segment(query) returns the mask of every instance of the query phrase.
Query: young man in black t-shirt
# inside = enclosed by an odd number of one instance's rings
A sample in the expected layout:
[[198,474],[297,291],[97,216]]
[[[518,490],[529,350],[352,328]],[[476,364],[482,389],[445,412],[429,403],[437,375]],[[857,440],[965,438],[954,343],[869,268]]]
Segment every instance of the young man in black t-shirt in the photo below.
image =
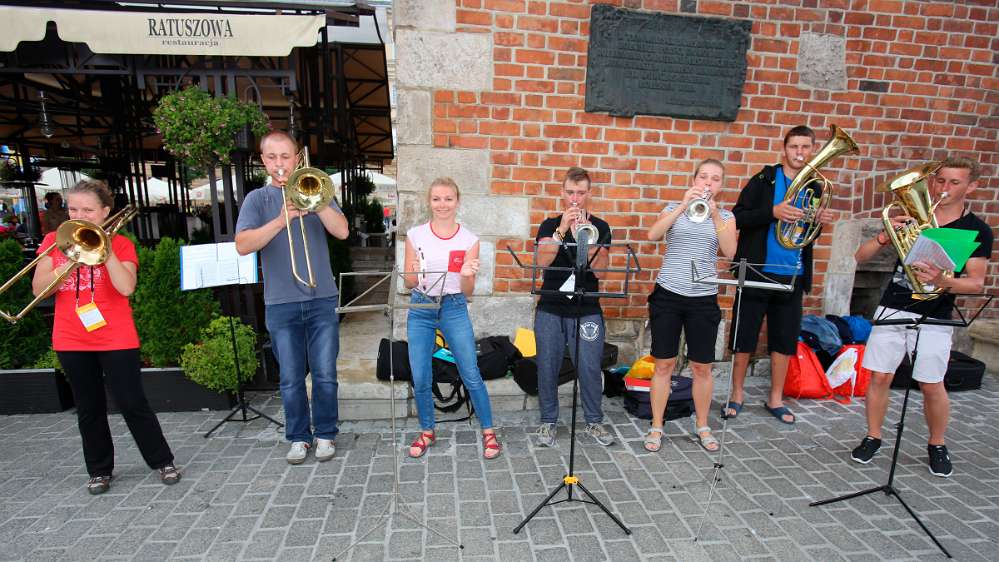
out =
[[[547,270],[543,276],[542,289],[566,293],[541,295],[537,306],[534,324],[537,352],[538,389],[541,423],[536,434],[539,445],[550,447],[556,444],[556,425],[558,418],[558,376],[567,347],[577,368],[587,434],[604,446],[613,444],[613,436],[603,427],[601,362],[604,340],[604,322],[598,297],[584,297],[580,304],[573,294],[577,281],[573,271]],[[591,196],[589,175],[584,169],[574,167],[569,169],[563,182],[562,199],[565,210],[561,215],[547,219],[540,225],[537,235],[539,266],[572,268],[576,261],[576,248],[563,245],[576,242],[574,235],[579,224],[592,224],[598,232],[597,244],[611,243],[611,232],[607,223],[589,213],[587,207]],[[590,250],[590,268],[595,269],[607,268],[607,250],[597,247]],[[586,292],[598,291],[598,277],[591,271],[586,271],[584,286]],[[578,316],[579,356],[575,358]]]
[[[952,157],[946,160],[930,179],[930,192],[934,201],[944,197],[934,212],[939,227],[976,231],[979,245],[962,270],[951,277],[934,265],[921,262],[914,263],[917,278],[927,291],[931,286],[944,289],[944,293],[936,298],[921,301],[913,299],[912,288],[901,266],[897,261],[893,279],[883,294],[874,318],[950,318],[955,300],[953,293],[981,293],[983,289],[988,261],[992,251],[993,237],[991,228],[968,209],[965,196],[977,188],[981,170],[977,162],[969,159]],[[929,431],[928,448],[929,470],[934,476],[949,477],[952,473],[952,465],[944,440],[949,414],[949,401],[943,381],[949,361],[952,339],[952,326],[921,325],[918,335],[918,347],[911,377],[919,382],[924,399],[924,413]],[[866,346],[863,367],[872,371],[866,399],[867,434],[852,454],[852,459],[863,464],[869,463],[881,445],[881,430],[887,410],[889,389],[894,373],[906,353],[916,345],[917,331],[901,326],[874,326]],[[891,243],[886,232],[881,231],[876,238],[863,242],[856,254],[857,263],[867,261]],[[899,216],[892,219],[895,229],[905,224],[911,217]]]

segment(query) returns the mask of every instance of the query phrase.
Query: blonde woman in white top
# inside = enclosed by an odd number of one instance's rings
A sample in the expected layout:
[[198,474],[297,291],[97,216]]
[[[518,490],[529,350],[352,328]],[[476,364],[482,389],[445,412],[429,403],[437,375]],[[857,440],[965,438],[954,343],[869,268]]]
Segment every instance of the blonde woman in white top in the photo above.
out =
[[467,307],[466,297],[472,294],[479,265],[479,238],[455,220],[460,199],[458,185],[451,178],[438,178],[431,183],[429,191],[430,221],[409,230],[406,239],[405,272],[419,271],[430,273],[405,275],[405,285],[412,290],[411,303],[440,303],[440,309],[409,309],[407,327],[409,356],[412,373],[415,399],[422,431],[409,448],[410,457],[421,457],[435,441],[435,418],[432,391],[432,359],[437,328],[442,332],[451,352],[482,428],[483,454],[486,459],[496,458],[502,452],[492,425],[491,406],[485,385],[478,369],[475,338]]

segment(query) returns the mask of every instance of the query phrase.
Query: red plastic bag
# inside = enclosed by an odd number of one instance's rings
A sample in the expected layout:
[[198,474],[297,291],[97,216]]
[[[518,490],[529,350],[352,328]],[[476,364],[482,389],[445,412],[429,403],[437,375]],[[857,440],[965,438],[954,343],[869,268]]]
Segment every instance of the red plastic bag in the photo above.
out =
[[790,358],[787,375],[784,384],[783,393],[785,397],[798,399],[802,398],[821,399],[833,397],[833,392],[830,387],[823,368],[813,350],[805,342],[798,341],[796,355]]
[[862,344],[850,344],[843,347],[844,351],[849,348],[853,348],[857,350],[858,355],[857,370],[857,376],[853,388],[853,396],[861,397],[866,396],[866,391],[869,385],[871,373],[869,369],[864,369],[862,366],[866,345]]

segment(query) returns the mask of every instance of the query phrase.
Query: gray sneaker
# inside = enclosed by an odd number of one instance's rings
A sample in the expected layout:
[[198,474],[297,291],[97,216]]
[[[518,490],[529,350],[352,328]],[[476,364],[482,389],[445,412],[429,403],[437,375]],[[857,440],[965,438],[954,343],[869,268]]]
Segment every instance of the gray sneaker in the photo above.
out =
[[556,444],[557,429],[555,423],[542,423],[536,431],[537,445],[545,447],[554,447]]
[[614,438],[612,434],[608,432],[602,424],[596,423],[588,423],[585,428],[585,432],[592,437],[593,437],[596,442],[604,446],[608,446],[614,443]]
[[287,463],[295,465],[300,464],[304,462],[308,454],[308,449],[310,448],[310,444],[305,442],[297,441],[292,443],[286,457]]
[[333,440],[319,438],[316,441],[316,447],[315,454],[317,461],[323,462],[332,459],[335,455],[335,444]]

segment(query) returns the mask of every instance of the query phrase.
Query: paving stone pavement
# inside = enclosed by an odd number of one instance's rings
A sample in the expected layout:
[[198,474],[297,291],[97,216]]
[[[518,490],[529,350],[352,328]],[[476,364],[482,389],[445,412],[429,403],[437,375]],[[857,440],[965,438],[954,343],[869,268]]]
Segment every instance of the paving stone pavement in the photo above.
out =
[[[344,423],[332,461],[288,466],[282,434],[260,421],[228,424],[210,440],[201,435],[222,416],[217,412],[160,414],[160,420],[185,476],[180,484],[165,488],[143,463],[120,416],[110,417],[119,455],[111,492],[93,498],[85,490],[86,477],[73,413],[0,417],[0,560],[326,560],[367,531],[377,526],[344,560],[660,561],[797,560],[931,560],[944,558],[897,502],[879,493],[824,507],[808,507],[809,502],[885,483],[890,457],[887,448],[866,467],[849,461],[849,451],[864,434],[862,400],[844,406],[831,401],[788,401],[800,419],[794,427],[781,425],[761,409],[764,379],[749,379],[747,408],[728,426],[724,469],[702,526],[714,459],[688,438],[689,420],[669,423],[661,453],[646,453],[640,444],[645,423],[631,418],[616,399],[605,400],[608,420],[619,439],[611,448],[599,447],[583,434],[578,439],[575,470],[581,482],[634,532],[628,537],[595,506],[576,502],[543,508],[519,535],[511,531],[561,480],[569,454],[568,432],[562,425],[557,449],[537,448],[530,440],[538,412],[502,412],[496,419],[505,451],[497,461],[483,461],[476,429],[466,423],[441,424],[437,443],[423,459],[400,458],[400,495],[409,513],[443,535],[460,539],[463,551],[399,513],[377,527],[392,496],[394,460],[388,422]],[[992,421],[999,418],[999,378],[989,375],[981,392],[953,394],[949,443],[956,471],[947,481],[927,474],[921,395],[914,392],[896,479],[901,494],[958,560],[999,560],[999,436]],[[280,417],[279,398],[259,393],[256,405]],[[415,419],[400,424],[400,446],[415,437]],[[889,421],[897,421],[902,392],[893,392]],[[711,420],[717,432],[722,424],[714,413]]]

